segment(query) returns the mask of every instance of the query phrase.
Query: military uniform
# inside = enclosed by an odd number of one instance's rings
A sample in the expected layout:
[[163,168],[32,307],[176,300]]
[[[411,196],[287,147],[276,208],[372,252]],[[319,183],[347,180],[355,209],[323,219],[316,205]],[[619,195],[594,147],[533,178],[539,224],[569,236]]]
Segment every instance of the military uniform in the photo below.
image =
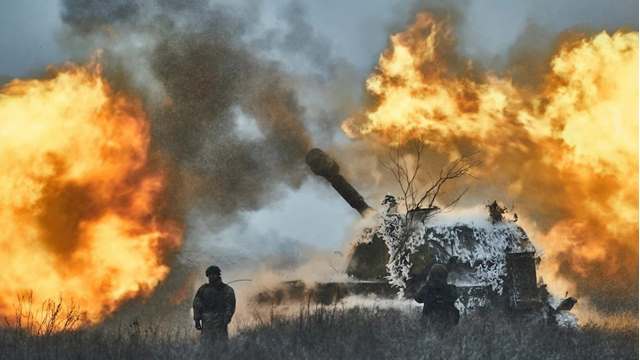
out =
[[194,320],[197,322],[201,321],[202,325],[202,334],[203,340],[214,342],[220,340],[228,340],[228,325],[235,311],[236,303],[235,295],[233,289],[226,284],[222,283],[215,285],[208,283],[201,286],[198,290],[194,298],[193,304]]
[[422,321],[425,326],[433,327],[439,329],[444,329],[456,325],[459,321],[460,315],[458,309],[453,305],[458,298],[457,289],[454,285],[449,285],[446,281],[448,273],[445,266],[436,263],[431,269],[429,281],[418,292],[415,299],[418,303],[424,303]]
[[452,285],[436,286],[428,284],[420,289],[415,299],[418,303],[424,303],[422,320],[425,325],[443,326],[446,327],[456,325],[459,320],[459,311],[455,308],[454,303],[458,297],[456,287]]

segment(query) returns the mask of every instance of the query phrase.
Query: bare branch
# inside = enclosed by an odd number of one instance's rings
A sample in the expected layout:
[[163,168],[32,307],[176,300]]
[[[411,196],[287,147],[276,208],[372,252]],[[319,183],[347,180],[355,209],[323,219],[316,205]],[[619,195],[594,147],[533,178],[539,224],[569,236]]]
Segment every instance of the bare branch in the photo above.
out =
[[[427,208],[435,207],[436,202],[443,193],[443,189],[446,184],[452,180],[466,176],[474,176],[469,172],[477,163],[472,159],[474,154],[467,156],[462,156],[439,169],[436,177],[430,177],[432,180],[428,182],[424,190],[420,191],[418,187],[418,179],[424,179],[421,174],[428,171],[423,170],[421,164],[425,146],[424,141],[416,141],[411,144],[411,151],[415,161],[415,164],[409,161],[403,154],[400,148],[395,148],[387,154],[386,159],[380,161],[382,166],[391,173],[398,184],[402,195],[402,201],[407,212],[421,208],[425,203]],[[454,206],[466,193],[468,189],[465,189],[452,200],[446,207]]]
[[413,173],[411,177],[408,181],[409,187],[411,191],[412,204],[412,208],[416,208],[416,188],[414,183],[420,170],[421,164],[421,156],[424,149],[424,144],[421,142],[416,145],[414,150],[416,155],[416,164]]
[[450,202],[444,207],[445,210],[455,206],[459,201],[467,192],[469,188],[467,187],[454,199]]

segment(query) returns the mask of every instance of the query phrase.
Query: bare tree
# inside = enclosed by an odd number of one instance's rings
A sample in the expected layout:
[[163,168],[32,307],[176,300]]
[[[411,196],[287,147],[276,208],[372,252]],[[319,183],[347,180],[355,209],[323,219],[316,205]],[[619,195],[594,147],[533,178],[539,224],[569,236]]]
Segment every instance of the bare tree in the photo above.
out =
[[[471,176],[470,171],[476,164],[473,159],[473,155],[467,156],[463,156],[449,163],[438,171],[437,176],[430,176],[427,173],[427,184],[421,187],[419,183],[424,177],[423,170],[421,166],[421,162],[425,147],[423,142],[418,141],[409,145],[410,149],[404,152],[399,148],[394,149],[388,153],[386,158],[380,161],[382,166],[391,173],[399,186],[401,193],[401,198],[408,214],[411,210],[426,209],[435,209],[438,196],[442,194],[443,186],[448,182],[466,176]],[[462,198],[468,189],[466,188],[444,205],[444,209],[452,207]],[[406,154],[414,156],[415,164],[411,164],[407,159]]]

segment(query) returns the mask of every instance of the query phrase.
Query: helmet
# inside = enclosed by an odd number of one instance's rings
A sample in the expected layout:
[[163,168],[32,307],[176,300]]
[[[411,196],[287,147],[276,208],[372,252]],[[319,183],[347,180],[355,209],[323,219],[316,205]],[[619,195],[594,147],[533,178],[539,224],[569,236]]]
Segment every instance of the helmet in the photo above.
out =
[[446,284],[448,275],[448,271],[445,265],[441,264],[434,264],[431,268],[429,275],[429,279],[431,283],[436,284]]
[[213,274],[220,275],[221,275],[221,269],[217,266],[214,265],[210,266],[206,269],[205,274],[207,277]]

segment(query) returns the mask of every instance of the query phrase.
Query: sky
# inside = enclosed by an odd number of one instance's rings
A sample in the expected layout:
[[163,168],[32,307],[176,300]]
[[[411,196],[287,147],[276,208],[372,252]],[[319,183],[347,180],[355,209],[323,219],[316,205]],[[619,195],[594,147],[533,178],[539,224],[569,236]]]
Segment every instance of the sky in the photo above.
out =
[[[507,53],[529,25],[534,24],[551,35],[574,28],[587,30],[602,29],[613,31],[619,28],[638,29],[638,2],[631,0],[606,1],[586,0],[558,1],[548,0],[526,1],[488,0],[484,1],[456,1],[463,13],[458,28],[459,45],[462,52],[484,64],[498,67],[505,62]],[[242,214],[242,221],[220,233],[210,233],[210,241],[214,243],[230,238],[254,239],[267,237],[294,241],[327,250],[340,250],[350,235],[353,224],[358,218],[357,213],[346,205],[323,180],[309,177],[299,190],[282,189],[276,201],[258,211]],[[415,1],[361,0],[354,1],[327,0],[302,2],[306,19],[317,36],[328,45],[328,56],[341,59],[353,67],[355,75],[353,80],[363,82],[387,44],[389,34],[402,29],[417,6]],[[29,77],[42,71],[47,65],[60,63],[69,60],[62,37],[64,26],[60,18],[60,6],[57,1],[31,0],[2,1],[0,15],[0,83],[15,77]],[[262,20],[268,26],[277,26],[281,21],[279,14],[288,1],[266,1],[258,1],[264,11]],[[188,225],[196,229],[206,228],[205,224],[195,221]]]
[[[502,55],[513,43],[529,22],[533,22],[554,33],[575,27],[599,28],[611,31],[623,26],[638,29],[638,2],[631,0],[580,0],[564,1],[544,0],[532,1],[487,0],[483,1],[453,1],[464,4],[467,10],[461,29],[462,46],[469,55]],[[398,29],[396,18],[400,17],[404,20],[412,8],[412,1],[384,0],[354,0],[350,1],[326,0],[322,1],[301,1],[306,8],[307,21],[313,25],[314,30],[329,41],[335,54],[346,58],[364,73],[376,62],[377,56],[384,47],[391,29]],[[57,0],[2,1],[0,16],[0,51],[0,74],[7,76],[25,76],[48,64],[63,61],[66,55],[60,47],[58,37],[63,25],[59,15],[60,6]],[[286,0],[264,1],[264,7],[273,10],[284,5]]]

